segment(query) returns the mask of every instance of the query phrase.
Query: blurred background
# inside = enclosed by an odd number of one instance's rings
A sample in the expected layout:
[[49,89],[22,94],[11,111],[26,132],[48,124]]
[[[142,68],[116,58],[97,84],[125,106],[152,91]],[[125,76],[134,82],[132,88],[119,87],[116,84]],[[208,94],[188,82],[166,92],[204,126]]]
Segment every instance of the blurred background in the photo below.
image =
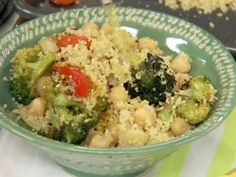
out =
[[[220,1],[222,0],[196,0],[192,1],[188,0],[113,0],[114,4],[118,6],[127,6],[131,7],[147,9],[170,14],[186,20],[195,24],[203,28],[212,34],[220,40],[229,50],[234,57],[236,57],[236,31],[235,33],[236,25],[236,1],[234,0]],[[10,0],[0,0],[0,36],[15,26],[20,24],[30,19],[58,11],[76,8],[83,8],[97,6],[102,6],[101,0]]]

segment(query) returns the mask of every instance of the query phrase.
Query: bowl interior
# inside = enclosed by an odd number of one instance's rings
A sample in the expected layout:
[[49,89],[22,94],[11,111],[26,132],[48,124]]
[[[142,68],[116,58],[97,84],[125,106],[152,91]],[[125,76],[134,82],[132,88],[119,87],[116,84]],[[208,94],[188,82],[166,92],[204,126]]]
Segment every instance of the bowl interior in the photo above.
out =
[[[194,25],[182,20],[167,15],[145,10],[129,8],[117,8],[117,12],[123,28],[127,30],[133,35],[140,37],[147,36],[157,40],[161,49],[168,55],[175,55],[180,52],[186,52],[193,60],[191,74],[196,75],[204,75],[208,77],[216,88],[218,100],[212,108],[209,119],[195,129],[193,133],[184,135],[170,142],[161,144],[165,145],[169,143],[177,143],[186,142],[197,138],[205,134],[214,128],[222,122],[235,104],[234,98],[236,97],[236,69],[234,60],[227,50],[210,34]],[[67,145],[43,138],[26,130],[13,121],[16,118],[11,113],[15,106],[9,91],[8,77],[12,58],[15,54],[16,50],[20,48],[34,45],[43,36],[53,34],[64,31],[66,27],[73,25],[79,27],[86,21],[90,20],[100,24],[105,23],[105,14],[103,8],[87,8],[89,9],[72,10],[49,15],[26,23],[16,28],[4,36],[0,41],[0,79],[0,88],[1,92],[0,97],[0,124],[14,132],[30,140],[38,139],[36,143],[56,145],[60,145],[66,148],[68,147],[79,148],[72,145]],[[154,147],[159,145],[150,145]]]

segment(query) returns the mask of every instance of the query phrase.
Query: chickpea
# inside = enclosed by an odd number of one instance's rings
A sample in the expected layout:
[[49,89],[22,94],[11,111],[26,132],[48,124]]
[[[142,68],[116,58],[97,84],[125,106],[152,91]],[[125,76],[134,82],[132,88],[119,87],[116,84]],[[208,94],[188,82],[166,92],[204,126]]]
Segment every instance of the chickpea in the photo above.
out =
[[156,117],[156,112],[153,106],[148,105],[144,105],[143,108],[146,109],[149,113],[154,119],[155,121]]
[[140,38],[138,42],[139,42],[139,48],[142,49],[149,49],[150,51],[154,51],[157,47],[157,42],[147,37],[143,37],[145,38]]
[[83,32],[87,35],[85,36],[94,37],[98,36],[99,32],[99,28],[98,27],[95,23],[91,22],[86,22],[82,27]]
[[131,129],[125,129],[124,131],[123,129],[121,133],[119,133],[119,145],[117,146],[122,147],[142,145],[146,144],[148,140],[148,136],[144,131],[136,129],[137,130]]
[[183,73],[176,73],[175,75],[176,85],[178,89],[181,89],[183,85],[189,81],[190,79],[190,78],[189,74]]
[[46,112],[47,108],[47,103],[45,99],[41,97],[37,97],[39,98],[35,98],[28,106],[29,112],[34,115],[37,116],[44,116]]
[[121,101],[126,101],[128,98],[128,94],[124,87],[122,86],[116,86],[112,88],[110,93],[109,96],[110,99],[113,103]]
[[188,124],[184,119],[180,118],[174,118],[170,128],[171,132],[175,135],[173,136],[179,136],[186,132],[188,130],[189,126]]
[[136,124],[137,123],[140,127],[144,128],[148,126],[153,126],[155,124],[156,114],[154,108],[153,108],[150,106],[146,105],[146,106],[140,108],[136,110],[133,114],[133,116]]
[[112,137],[108,135],[103,135],[98,134],[94,135],[89,144],[89,147],[101,148],[105,148],[110,147],[110,146],[112,142]]
[[101,30],[102,31],[106,34],[112,34],[113,30],[114,29],[110,26],[112,25],[110,25],[106,23],[102,25]]
[[52,85],[52,82],[50,77],[48,76],[43,76],[39,78],[36,83],[36,92],[40,97],[44,97],[48,92],[50,87],[51,89]]
[[189,57],[185,53],[181,53],[175,57],[171,62],[171,66],[173,70],[177,73],[188,73],[191,69],[191,61]]

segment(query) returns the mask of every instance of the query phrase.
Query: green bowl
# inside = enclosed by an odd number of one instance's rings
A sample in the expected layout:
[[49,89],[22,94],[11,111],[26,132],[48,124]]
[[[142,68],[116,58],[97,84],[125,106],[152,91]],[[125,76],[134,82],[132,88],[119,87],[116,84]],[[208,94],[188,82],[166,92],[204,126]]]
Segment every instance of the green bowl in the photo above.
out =
[[10,62],[17,49],[28,46],[34,45],[42,36],[60,32],[69,26],[73,25],[80,26],[86,21],[93,21],[100,25],[106,21],[104,9],[99,7],[66,11],[48,15],[31,21],[17,27],[0,39],[0,78],[6,78],[0,80],[0,124],[7,129],[32,143],[46,152],[50,157],[67,170],[77,175],[82,173],[97,176],[102,175],[113,176],[122,175],[131,176],[139,173],[151,167],[168,155],[180,148],[185,144],[197,139],[207,134],[222,123],[235,105],[236,91],[236,66],[233,58],[221,43],[211,35],[197,26],[180,19],[168,15],[150,11],[138,9],[121,7],[117,8],[117,13],[120,19],[122,26],[138,37],[144,36],[148,36],[157,40],[162,50],[168,54],[173,55],[182,51],[188,54],[193,60],[192,75],[206,75],[212,82],[217,90],[217,101],[214,105],[207,120],[190,133],[181,136],[173,140],[166,142],[157,144],[128,148],[105,149],[87,148],[60,142],[45,138],[30,131],[15,121],[15,117],[11,113],[15,106],[9,91],[9,83],[5,80],[8,76],[11,63]]

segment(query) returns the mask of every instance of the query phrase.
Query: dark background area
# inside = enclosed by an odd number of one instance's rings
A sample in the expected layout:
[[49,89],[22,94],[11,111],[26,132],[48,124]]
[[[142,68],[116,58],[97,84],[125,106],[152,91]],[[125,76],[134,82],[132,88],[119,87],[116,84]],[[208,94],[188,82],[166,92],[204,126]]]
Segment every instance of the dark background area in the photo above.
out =
[[[140,8],[162,12],[170,14],[186,20],[190,22],[194,23],[203,28],[214,35],[216,37],[226,46],[230,48],[235,55],[236,53],[236,11],[229,11],[221,17],[220,17],[216,15],[222,11],[218,10],[210,14],[199,14],[196,9],[195,9],[188,11],[184,11],[180,9],[174,10],[171,9],[163,4],[159,3],[159,1],[157,0],[113,0],[117,5],[124,6],[128,6],[138,8]],[[91,6],[95,6],[100,4],[99,1],[93,0],[80,0],[81,4],[78,6],[84,6],[88,4]],[[214,25],[214,28],[211,28],[209,24],[211,21]]]
[[[196,9],[188,11],[184,11],[180,9],[174,10],[164,6],[163,4],[159,3],[159,0],[113,0],[114,3],[119,6],[126,6],[145,9],[161,12],[167,13],[178,17],[184,19],[197,25],[203,28],[208,31],[221,41],[230,51],[236,57],[236,11],[228,11],[227,13],[220,17],[217,15],[221,11],[215,11],[210,14],[199,14]],[[100,0],[80,0],[78,4],[73,5],[65,7],[59,7],[52,4],[47,0],[13,0],[13,4],[14,3],[19,14],[20,14],[26,18],[30,18],[39,17],[39,16],[58,11],[63,10],[86,7],[101,6],[102,4]],[[210,23],[214,23],[214,28],[210,27]],[[18,23],[22,23],[21,19]]]

